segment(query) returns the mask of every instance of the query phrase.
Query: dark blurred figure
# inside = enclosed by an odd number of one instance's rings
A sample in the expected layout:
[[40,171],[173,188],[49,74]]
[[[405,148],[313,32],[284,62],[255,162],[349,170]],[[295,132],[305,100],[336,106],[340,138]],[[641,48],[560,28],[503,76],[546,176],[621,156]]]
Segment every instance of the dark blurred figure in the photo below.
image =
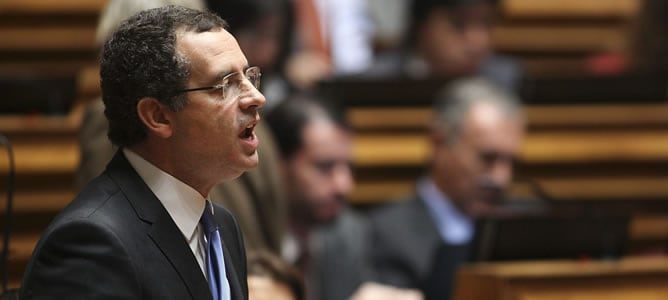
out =
[[286,76],[301,90],[307,90],[313,87],[319,80],[336,75],[344,75],[355,74],[366,70],[373,60],[371,41],[373,33],[373,28],[367,9],[366,0],[292,0],[295,8],[295,35],[293,51],[290,57],[286,71]]
[[371,71],[371,75],[395,75],[400,74],[414,78],[437,77],[460,77],[476,75],[484,76],[507,89],[515,90],[518,86],[521,75],[519,64],[507,57],[492,54],[491,32],[497,1],[493,0],[412,0],[410,26],[406,35],[404,48],[400,52],[381,55]]
[[303,277],[301,273],[294,267],[276,255],[265,251],[255,251],[248,254],[248,276],[249,300],[302,300],[304,292]]
[[19,290],[17,289],[9,289],[6,291],[4,291],[4,293],[0,295],[0,300],[18,300],[19,298]]
[[308,96],[298,96],[281,103],[265,118],[278,142],[282,158],[283,177],[287,192],[289,230],[283,244],[283,256],[289,261],[297,265],[305,274],[308,299],[346,299],[363,280],[363,252],[365,248],[365,224],[362,218],[346,206],[346,201],[354,186],[352,170],[352,134],[346,121],[340,112]]
[[388,299],[405,300],[422,299],[417,291],[404,290],[364,281],[369,278],[367,261],[368,239],[367,220],[346,204],[354,185],[352,170],[352,133],[342,111],[312,95],[304,95],[291,98],[280,104],[266,118],[277,139],[282,157],[283,177],[287,189],[289,212],[289,229],[283,243],[283,257],[300,268],[305,275],[306,299],[323,300],[341,300],[346,299],[365,300]]
[[634,67],[640,71],[653,71],[664,72],[668,71],[668,2],[660,0],[644,0],[642,6],[640,13],[636,20],[630,46],[632,55],[631,60]]
[[644,0],[631,28],[626,47],[621,51],[597,55],[591,58],[587,62],[587,69],[594,74],[609,75],[619,74],[628,72],[651,73],[664,73],[668,72],[668,2],[663,0]]
[[228,22],[230,32],[236,37],[242,50],[246,53],[250,64],[260,66],[263,72],[263,80],[261,89],[267,100],[267,105],[263,110],[268,110],[291,93],[291,86],[284,78],[284,67],[290,51],[290,42],[294,25],[293,5],[290,0],[206,0],[207,4],[210,10],[216,13]]
[[[231,32],[238,38],[241,48],[249,52],[249,61],[273,72],[267,74],[271,77],[263,91],[269,101],[265,110],[269,110],[287,95],[286,90],[295,89],[301,91],[311,89],[318,80],[335,75],[357,73],[365,70],[372,61],[371,37],[372,33],[371,22],[367,18],[365,0],[207,0],[208,7],[230,23]],[[284,79],[279,86],[273,79],[274,74],[280,74]]]
[[[502,201],[504,194],[512,181],[514,163],[519,153],[524,134],[524,120],[520,102],[512,95],[483,79],[463,79],[452,83],[436,100],[434,120],[430,136],[432,154],[429,175],[418,180],[415,193],[405,199],[381,208],[370,215],[371,247],[370,252],[375,281],[403,288],[416,288],[424,291],[426,299],[449,299],[452,290],[456,268],[468,259],[469,248],[474,238],[474,218],[486,216],[503,215],[507,213]],[[430,282],[431,272],[438,273],[437,281]],[[438,257],[447,259],[434,261]]]

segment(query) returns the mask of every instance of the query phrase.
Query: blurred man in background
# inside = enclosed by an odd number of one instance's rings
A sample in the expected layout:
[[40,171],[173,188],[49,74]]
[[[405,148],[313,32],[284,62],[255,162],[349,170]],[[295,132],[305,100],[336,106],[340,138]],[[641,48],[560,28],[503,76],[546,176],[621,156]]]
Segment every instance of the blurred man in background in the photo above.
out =
[[515,61],[507,57],[493,54],[491,36],[496,4],[496,0],[413,0],[411,4],[410,24],[404,40],[405,46],[397,53],[388,53],[380,55],[375,65],[370,72],[373,75],[395,75],[400,74],[413,78],[438,77],[454,78],[478,75],[486,78],[507,89],[513,90],[517,88],[521,75],[520,67]]
[[[506,214],[506,209],[502,204],[505,192],[512,182],[514,163],[519,154],[524,134],[524,121],[520,102],[513,96],[484,79],[465,79],[453,83],[437,98],[435,117],[430,136],[432,158],[428,175],[417,182],[416,192],[402,201],[383,207],[370,216],[371,247],[370,254],[373,271],[374,281],[403,288],[415,288],[424,291],[426,299],[449,299],[457,266],[467,260],[474,234],[474,220],[480,217]],[[435,266],[433,258],[440,255],[439,251],[447,251],[445,265]],[[436,281],[429,282],[433,270],[440,275]]]
[[287,190],[289,225],[288,234],[283,246],[283,257],[296,265],[305,273],[308,299],[343,299],[351,294],[362,280],[362,253],[366,241],[360,217],[346,207],[346,201],[354,185],[352,170],[352,134],[349,127],[341,113],[309,97],[294,97],[280,104],[266,118],[278,142],[283,162],[283,176]]
[[277,139],[283,160],[282,165],[288,200],[289,230],[283,246],[283,256],[302,270],[305,276],[307,299],[329,300],[354,299],[420,299],[416,291],[407,291],[372,283],[363,283],[369,276],[366,256],[368,237],[366,220],[346,204],[354,185],[352,166],[352,132],[346,120],[340,111],[312,96],[298,96],[282,103],[269,114],[266,119]]

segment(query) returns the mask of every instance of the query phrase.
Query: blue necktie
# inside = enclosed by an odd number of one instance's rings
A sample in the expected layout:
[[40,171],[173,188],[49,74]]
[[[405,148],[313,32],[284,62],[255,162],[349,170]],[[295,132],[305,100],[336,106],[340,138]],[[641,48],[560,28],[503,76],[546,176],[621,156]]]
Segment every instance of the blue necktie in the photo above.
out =
[[214,300],[229,300],[231,296],[229,284],[226,275],[224,260],[223,255],[223,251],[217,224],[213,220],[212,208],[211,203],[207,201],[200,223],[202,224],[207,241],[206,256],[206,260],[208,280],[211,292]]

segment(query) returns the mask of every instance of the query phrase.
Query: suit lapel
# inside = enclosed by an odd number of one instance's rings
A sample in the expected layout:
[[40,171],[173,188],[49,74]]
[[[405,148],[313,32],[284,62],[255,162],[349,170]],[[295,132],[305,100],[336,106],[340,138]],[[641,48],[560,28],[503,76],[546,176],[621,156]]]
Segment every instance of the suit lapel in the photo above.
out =
[[[407,225],[408,233],[406,236],[413,240],[405,245],[423,245],[420,247],[412,247],[411,251],[415,253],[417,267],[424,272],[430,269],[431,260],[434,255],[434,251],[442,240],[434,221],[428,210],[423,200],[418,194],[415,199],[406,203],[405,213],[409,216],[405,220],[414,220]],[[421,234],[413,234],[418,232]]]
[[117,183],[136,212],[139,218],[148,223],[152,224],[150,231],[147,233],[169,261],[177,272],[184,283],[193,299],[212,299],[206,279],[186,241],[185,238],[174,238],[183,236],[176,225],[160,202],[128,162],[123,153],[120,148],[107,167],[107,173],[113,181]]
[[245,275],[240,272],[245,266],[240,266],[241,262],[245,262],[237,254],[241,252],[238,239],[238,234],[235,230],[234,224],[230,216],[222,209],[215,205],[214,204],[215,210],[214,217],[219,227],[219,232],[223,248],[223,253],[227,278],[230,285],[231,295],[231,299],[246,299],[245,294],[241,285],[240,274],[244,276],[243,280],[246,280]]
[[182,234],[178,229],[166,211],[153,224],[151,232],[149,234],[155,243],[171,263],[178,273],[188,289],[193,299],[212,299],[208,283],[191,250],[184,239],[174,238],[177,236],[182,236]]

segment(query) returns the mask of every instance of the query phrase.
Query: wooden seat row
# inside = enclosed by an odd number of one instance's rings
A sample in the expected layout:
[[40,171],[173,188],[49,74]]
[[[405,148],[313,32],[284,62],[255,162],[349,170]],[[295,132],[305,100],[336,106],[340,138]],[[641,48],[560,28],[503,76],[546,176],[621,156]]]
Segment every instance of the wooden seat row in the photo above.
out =
[[[624,46],[628,27],[638,11],[641,0],[588,1],[551,1],[505,0],[500,2],[501,20],[492,33],[494,47],[501,52],[519,56],[530,73],[582,70],[583,59],[593,54],[618,50]],[[73,1],[6,0],[0,2],[0,58],[0,70],[36,69],[43,72],[48,65],[53,70],[72,72],[95,59],[94,35],[98,15],[108,0]],[[42,61],[36,65],[32,61]]]
[[[2,0],[0,8],[0,73],[55,74],[78,75],[78,96],[71,112],[64,116],[0,116],[0,132],[6,134],[14,144],[17,169],[15,207],[19,222],[12,245],[10,274],[13,286],[18,285],[24,267],[41,232],[51,218],[75,196],[73,179],[79,160],[77,136],[81,122],[83,99],[90,99],[99,94],[99,81],[94,40],[98,14],[109,0]],[[603,107],[581,109],[529,107],[529,124],[535,128],[556,126],[570,133],[536,132],[529,136],[523,152],[525,161],[542,167],[528,170],[526,176],[548,170],[551,175],[541,181],[545,192],[556,198],[571,199],[633,198],[646,200],[664,197],[663,183],[666,177],[656,169],[666,167],[665,140],[655,129],[666,125],[665,112],[655,107],[633,108],[641,115],[626,114],[627,107]],[[635,14],[639,0],[572,0],[556,1],[502,0],[503,20],[493,34],[497,48],[506,53],[519,55],[530,71],[560,70],[571,63],[576,70],[584,56],[616,47],[624,39],[622,30]],[[352,109],[348,112],[359,135],[355,139],[355,162],[358,167],[358,185],[351,200],[356,204],[377,203],[409,191],[429,158],[425,129],[430,118],[428,109],[418,107],[405,109],[398,118],[395,111]],[[583,161],[600,169],[602,164],[619,160],[628,161],[628,165],[652,166],[650,177],[640,170],[610,179],[576,177],[571,179],[555,176],[560,165],[574,166]],[[668,226],[663,218],[658,217],[634,223],[636,235],[650,239],[665,236]],[[572,123],[580,126],[631,129],[639,131],[598,136],[598,132],[572,134]],[[7,163],[4,157],[4,150],[0,150],[0,191],[6,191]],[[520,184],[514,188],[519,193],[531,193],[533,188]]]

